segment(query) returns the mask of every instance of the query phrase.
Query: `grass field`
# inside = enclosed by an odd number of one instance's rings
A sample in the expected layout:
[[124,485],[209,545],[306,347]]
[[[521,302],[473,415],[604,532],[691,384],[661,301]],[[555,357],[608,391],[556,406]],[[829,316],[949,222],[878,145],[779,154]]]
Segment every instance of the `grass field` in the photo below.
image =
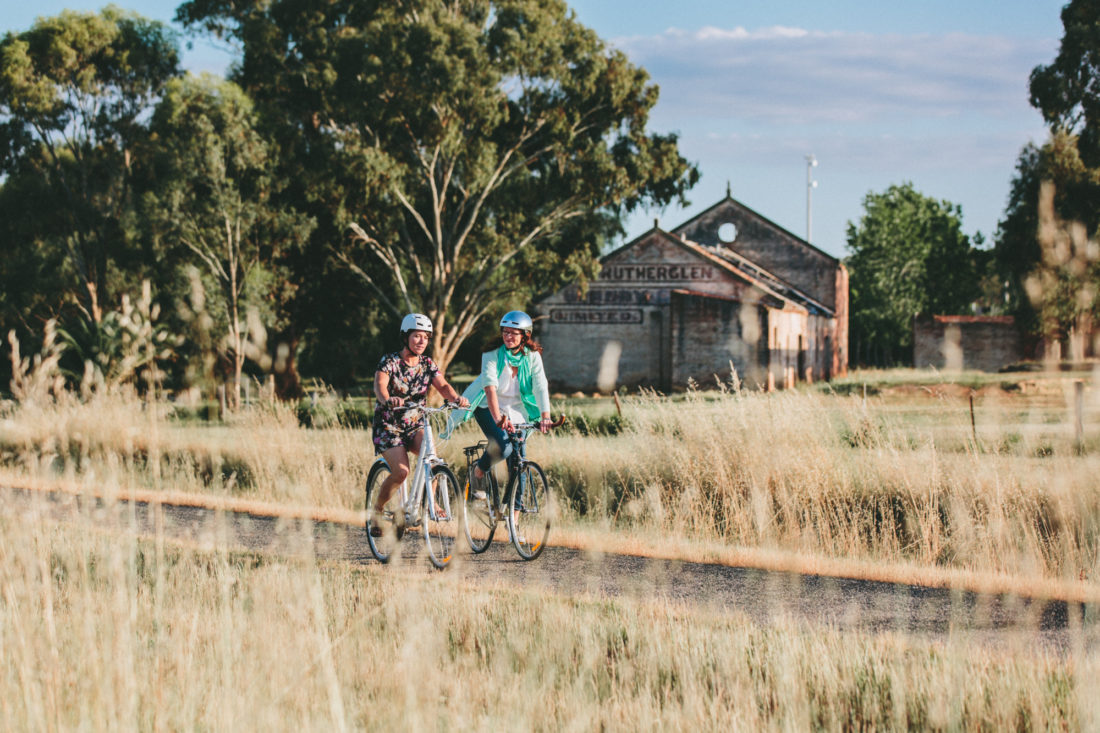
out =
[[[336,567],[104,532],[95,522],[56,525],[36,517],[0,515],[0,639],[5,659],[0,685],[0,720],[5,729],[131,728],[354,729],[385,722],[465,729],[496,725],[525,729],[852,729],[1097,729],[1100,658],[1084,641],[1058,657],[1028,645],[991,650],[963,637],[940,643],[814,628],[781,617],[765,627],[738,615],[647,602],[565,597],[504,587],[469,588],[447,575]],[[771,394],[728,390],[663,397],[650,394],[569,400],[559,405],[573,418],[571,430],[531,440],[531,455],[547,468],[566,508],[555,538],[582,546],[850,576],[910,581],[1094,601],[1100,598],[1100,404],[1092,375],[1006,375],[953,382],[938,376],[870,373],[831,385]],[[119,393],[79,399],[43,385],[5,408],[0,423],[0,479],[9,484],[216,502],[358,521],[370,455],[369,432],[334,422],[305,427],[296,408],[261,404],[213,424],[173,417],[173,406]],[[468,425],[443,451],[455,463],[476,434]],[[1073,379],[1086,378],[1079,436]],[[338,413],[334,395],[318,400]]]
[[1059,657],[1025,642],[994,650],[963,637],[932,643],[890,634],[860,635],[812,627],[779,616],[764,627],[734,612],[720,613],[660,603],[558,596],[503,587],[465,587],[457,575],[395,571],[377,566],[360,569],[234,552],[217,546],[185,547],[97,529],[95,519],[61,525],[0,513],[0,649],[0,726],[7,730],[131,729],[296,730],[351,730],[392,726],[479,731],[489,726],[513,730],[916,730],[1095,729],[1100,723],[1100,666],[1096,655],[1080,649]]

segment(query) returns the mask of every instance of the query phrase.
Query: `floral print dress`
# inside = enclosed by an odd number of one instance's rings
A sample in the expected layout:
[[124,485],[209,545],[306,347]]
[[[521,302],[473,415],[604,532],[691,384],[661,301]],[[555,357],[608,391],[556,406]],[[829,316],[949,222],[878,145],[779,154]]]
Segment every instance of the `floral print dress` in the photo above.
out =
[[[392,397],[400,397],[405,401],[405,405],[424,404],[430,386],[440,372],[438,366],[427,356],[421,355],[416,365],[410,366],[403,361],[399,351],[382,356],[376,371],[389,375],[388,393]],[[412,446],[414,436],[420,428],[420,414],[417,410],[397,409],[376,402],[372,426],[373,440],[376,455],[395,447],[402,446],[408,449]]]

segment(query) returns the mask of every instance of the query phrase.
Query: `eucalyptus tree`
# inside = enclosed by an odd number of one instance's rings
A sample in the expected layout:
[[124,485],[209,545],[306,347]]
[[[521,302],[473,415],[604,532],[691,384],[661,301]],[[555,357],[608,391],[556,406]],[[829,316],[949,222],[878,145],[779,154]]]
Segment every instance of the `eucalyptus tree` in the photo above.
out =
[[236,84],[209,75],[187,76],[170,81],[153,117],[155,184],[145,195],[142,208],[164,246],[180,249],[177,258],[200,269],[214,282],[226,329],[224,351],[230,364],[232,381],[231,404],[239,404],[242,370],[249,355],[263,364],[267,357],[266,334],[261,318],[245,319],[247,308],[270,319],[279,317],[277,290],[285,275],[280,272],[284,252],[301,246],[311,232],[312,222],[299,213],[273,205],[272,198],[279,186],[273,175],[276,167],[273,147],[259,132],[252,102]]
[[554,290],[564,282],[594,273],[601,244],[619,228],[619,216],[638,207],[681,200],[699,174],[678,152],[677,135],[648,132],[648,117],[659,93],[643,71],[581,24],[561,0],[334,0],[321,4],[287,0],[189,0],[179,8],[177,19],[239,42],[244,53],[234,78],[264,106],[265,117],[275,125],[302,195],[330,219],[319,227],[334,259],[353,271],[392,317],[411,310],[426,312],[437,325],[432,355],[445,366],[484,316],[493,309],[524,304],[533,293]]
[[[999,262],[1018,291],[1017,310],[1033,335],[1060,340],[1074,331],[1083,336],[1094,336],[1100,313],[1100,247],[1096,242],[1100,225],[1100,0],[1072,0],[1060,11],[1064,30],[1057,56],[1050,64],[1037,66],[1030,75],[1030,103],[1040,111],[1051,130],[1051,138],[1040,148],[1030,146],[1021,153],[998,243]],[[1100,349],[1100,345],[1091,345],[1092,354]]]
[[1011,310],[1024,331],[1032,336],[1060,340],[1074,330],[1087,333],[1090,324],[1100,320],[1100,251],[1095,242],[1100,213],[1100,168],[1088,167],[1082,162],[1075,135],[1056,130],[1043,146],[1026,145],[1018,158],[1005,213],[996,233],[994,252],[997,269],[1009,291]]
[[1050,127],[1076,136],[1084,164],[1090,167],[1100,166],[1100,0],[1073,0],[1063,7],[1061,15],[1064,30],[1058,54],[1051,64],[1036,66],[1031,74],[1029,86],[1031,104],[1040,111]]
[[5,250],[39,248],[56,251],[59,255],[45,257],[60,265],[51,275],[66,282],[62,289],[72,294],[90,319],[98,324],[111,297],[113,270],[132,255],[130,220],[135,153],[145,135],[148,114],[167,81],[178,74],[178,50],[174,33],[165,25],[110,6],[97,14],[66,11],[54,17],[40,18],[28,31],[6,33],[0,41],[0,171],[14,191],[37,191],[33,205],[19,212],[24,221],[1,245]]

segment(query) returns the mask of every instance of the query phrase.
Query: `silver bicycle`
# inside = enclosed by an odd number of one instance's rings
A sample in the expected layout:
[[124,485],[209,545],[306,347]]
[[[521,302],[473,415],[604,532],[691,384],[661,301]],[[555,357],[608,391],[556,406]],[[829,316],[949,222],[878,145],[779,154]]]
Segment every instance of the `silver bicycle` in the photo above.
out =
[[420,527],[429,559],[437,569],[447,568],[454,555],[456,538],[463,534],[459,528],[461,505],[458,481],[449,466],[436,453],[436,445],[430,417],[459,407],[451,403],[438,407],[415,405],[397,409],[420,410],[423,439],[411,480],[406,479],[388,500],[379,515],[374,508],[374,501],[384,480],[391,472],[381,455],[376,459],[369,472],[365,488],[366,518],[365,528],[371,552],[382,564],[390,561],[407,529]]

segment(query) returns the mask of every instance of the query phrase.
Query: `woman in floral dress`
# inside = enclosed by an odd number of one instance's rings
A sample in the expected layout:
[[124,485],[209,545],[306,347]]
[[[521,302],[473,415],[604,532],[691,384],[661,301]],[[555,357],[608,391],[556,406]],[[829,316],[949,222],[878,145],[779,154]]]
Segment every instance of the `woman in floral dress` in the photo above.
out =
[[[381,455],[390,469],[390,474],[381,485],[374,508],[379,514],[396,489],[409,475],[409,451],[419,453],[423,435],[418,411],[414,409],[395,409],[424,404],[430,387],[435,387],[445,399],[463,406],[469,405],[445,379],[442,372],[430,357],[423,355],[432,337],[433,328],[430,319],[422,314],[411,313],[405,316],[401,325],[402,350],[382,356],[375,374],[374,391],[377,402],[375,408],[372,429],[375,453]],[[371,531],[376,536],[381,536],[381,528],[372,524]]]

